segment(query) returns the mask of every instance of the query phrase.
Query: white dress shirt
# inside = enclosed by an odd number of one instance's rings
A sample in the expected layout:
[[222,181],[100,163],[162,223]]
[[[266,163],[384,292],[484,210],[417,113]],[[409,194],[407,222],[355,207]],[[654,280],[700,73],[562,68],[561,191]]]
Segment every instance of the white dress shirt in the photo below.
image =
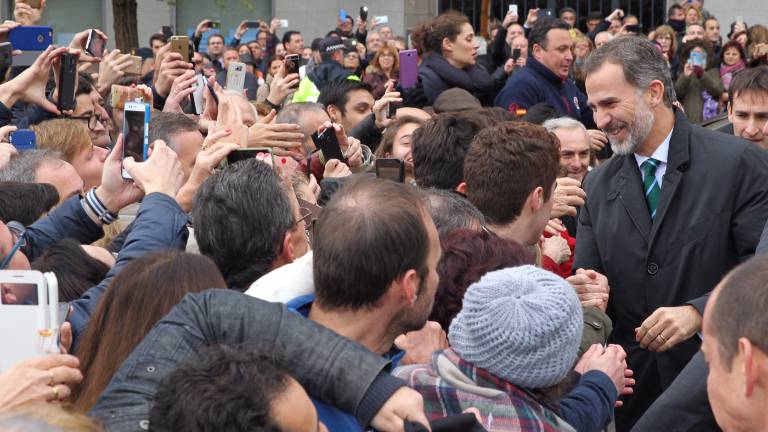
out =
[[[655,172],[655,177],[660,189],[662,186],[663,177],[666,171],[670,141],[673,129],[666,137],[659,147],[658,147],[650,157],[659,161],[660,163]],[[644,175],[643,171],[641,167],[642,163],[649,159],[649,157],[640,155],[636,153],[634,155],[641,172],[641,176]]]

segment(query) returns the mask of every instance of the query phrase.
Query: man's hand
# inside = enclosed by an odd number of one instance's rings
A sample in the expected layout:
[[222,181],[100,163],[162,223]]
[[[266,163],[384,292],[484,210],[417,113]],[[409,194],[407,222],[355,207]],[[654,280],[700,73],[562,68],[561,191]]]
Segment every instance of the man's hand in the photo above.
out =
[[117,83],[125,74],[124,71],[132,65],[133,61],[130,54],[123,54],[117,49],[105,54],[99,65],[99,71],[98,75],[97,88],[100,94],[105,95],[110,91],[112,85]]
[[203,149],[197,155],[195,159],[195,164],[189,177],[185,184],[181,187],[176,195],[176,201],[185,212],[191,211],[192,206],[195,194],[204,181],[213,174],[215,169],[226,156],[239,147],[236,143],[218,142],[231,135],[231,131],[225,130],[213,132],[211,127],[203,145]]
[[537,8],[533,8],[528,10],[527,18],[524,24],[525,27],[530,28],[533,26],[538,19],[538,13],[539,9]]
[[423,402],[423,397],[417,392],[407,387],[401,387],[390,397],[372,419],[371,424],[376,430],[387,431],[404,431],[404,421],[418,422],[424,425],[430,425],[424,413]]
[[[3,42],[7,41],[7,34],[13,29],[21,26],[21,23],[8,20],[0,23],[0,42]],[[16,54],[22,52],[19,50],[14,50],[13,55],[18,55]]]
[[662,307],[653,312],[636,330],[636,339],[640,344],[641,348],[654,352],[663,352],[690,338],[701,329],[702,316],[691,304],[677,307]]
[[[514,70],[516,65],[516,61],[514,59],[510,58],[505,62],[504,67],[504,73],[507,75],[511,74]],[[519,58],[518,61],[520,60]]]
[[502,24],[503,28],[507,29],[511,24],[516,23],[517,23],[519,19],[518,15],[513,13],[510,11],[508,11],[504,19]]
[[167,97],[170,93],[173,82],[187,71],[193,68],[193,65],[182,58],[181,54],[174,52],[169,52],[163,56],[161,61],[157,67],[155,73],[156,78],[155,85],[155,89],[160,96]]
[[[610,345],[600,352],[593,352],[591,357],[584,366],[584,373],[594,370],[603,372],[609,377],[614,384],[618,394],[622,394],[625,388],[626,380],[625,372],[627,368],[626,359],[626,354],[622,347],[618,345]],[[589,349],[592,350],[594,346]],[[602,348],[598,348],[598,351]]]
[[347,165],[340,161],[336,159],[331,159],[325,162],[323,178],[342,178],[351,175],[351,171]]
[[430,362],[433,352],[449,348],[449,346],[446,333],[436,321],[428,321],[421,330],[409,332],[401,335],[396,338],[394,342],[397,347],[406,352],[405,356],[401,359],[401,364],[405,365],[414,364],[426,364]]
[[131,156],[122,161],[125,169],[131,176],[135,184],[147,195],[157,192],[165,194],[171,197],[175,197],[182,184],[183,178],[183,174],[179,160],[175,152],[168,147],[163,140],[158,140],[153,143],[153,150],[147,161],[138,163],[134,161]]
[[247,20],[243,20],[238,26],[235,33],[235,37],[237,40],[241,40],[242,38],[248,30],[247,24]]
[[559,219],[550,219],[547,224],[544,231],[554,236],[560,236],[561,233],[567,229],[565,227]]
[[609,16],[604,19],[609,22],[616,19],[620,20],[623,19],[624,15],[624,11],[621,9],[615,9]]
[[50,354],[45,356],[28,359],[11,367],[0,374],[0,413],[13,411],[28,404],[51,401],[64,400],[70,396],[72,387],[80,383],[84,377],[78,368],[79,362],[77,358],[70,355]]
[[211,29],[212,20],[210,19],[203,19],[197,26],[195,30],[194,35],[196,37],[200,37],[202,34],[204,32]]
[[557,183],[554,192],[554,202],[550,218],[558,218],[566,215],[577,216],[577,207],[582,207],[585,203],[586,194],[581,187],[581,183],[577,180],[566,177],[557,178]]
[[270,87],[269,93],[267,97],[267,101],[278,106],[283,102],[290,93],[296,90],[300,80],[299,74],[290,74],[284,77],[284,68],[281,68],[273,78]]
[[394,86],[391,82],[384,95],[374,103],[372,110],[375,117],[375,124],[378,129],[383,129],[387,127],[395,121],[395,118],[387,118],[389,103],[401,103],[402,99],[399,92],[391,91]]
[[[250,127],[248,133],[248,147],[271,147],[275,156],[294,156],[300,158],[304,158],[301,147],[304,137],[300,125],[289,123],[266,123],[258,122]],[[274,115],[270,115],[262,119],[272,121],[268,118],[274,119]]]
[[541,245],[542,254],[547,256],[558,264],[561,264],[569,259],[571,255],[571,251],[566,240],[560,236],[556,235],[544,239]]
[[54,60],[60,57],[63,53],[68,51],[67,47],[54,48],[53,46],[49,46],[46,50],[41,53],[32,65],[16,77],[0,86],[0,100],[9,108],[13,106],[16,102],[20,100],[27,103],[37,105],[44,109],[57,115],[61,114],[54,103],[48,100],[46,96],[46,86]]
[[362,146],[359,140],[355,138],[347,136],[342,125],[328,121],[327,121],[318,128],[318,134],[329,128],[333,128],[341,150],[346,160],[346,164],[353,169],[361,167],[363,163],[362,154]]
[[[73,50],[78,50],[83,51],[79,59],[79,62],[92,63],[96,63],[101,60],[86,53],[85,51],[88,37],[90,33],[90,28],[75,34],[72,40],[69,45],[69,48]],[[106,40],[108,40],[107,35],[101,31],[97,29],[92,29],[99,35]],[[100,55],[104,53],[98,53]]]
[[41,6],[39,9],[31,7],[30,5],[17,1],[15,2],[14,13],[15,21],[24,26],[30,26],[37,25],[39,22],[46,5],[46,0],[41,0]]
[[195,70],[188,70],[174,80],[169,94],[164,105],[163,112],[168,112],[183,113],[181,103],[185,100],[196,90],[197,76]]
[[103,167],[102,182],[95,192],[97,196],[110,212],[117,213],[123,208],[128,205],[139,201],[145,195],[134,182],[126,180],[122,178],[122,168],[123,138],[122,133],[118,138],[114,147],[108,156]]
[[590,139],[590,147],[593,152],[598,152],[602,150],[608,143],[608,139],[606,134],[602,131],[597,129],[590,129],[586,132],[588,132]]
[[605,311],[609,297],[610,289],[607,277],[593,270],[577,269],[576,273],[566,279],[574,288],[581,302],[583,307],[593,306]]
[[13,155],[17,154],[17,151],[14,146],[6,142],[0,142],[0,170],[7,165]]
[[280,27],[280,19],[278,18],[273,18],[270,23],[269,32],[270,33],[275,34],[276,30]]

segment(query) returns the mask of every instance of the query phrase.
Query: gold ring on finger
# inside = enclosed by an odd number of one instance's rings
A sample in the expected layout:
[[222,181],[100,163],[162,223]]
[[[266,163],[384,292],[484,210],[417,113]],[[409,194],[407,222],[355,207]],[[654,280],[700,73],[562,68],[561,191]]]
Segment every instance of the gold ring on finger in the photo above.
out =
[[51,389],[55,400],[59,400],[60,398],[60,396],[59,391],[55,385],[50,387],[52,388]]
[[50,370],[46,371],[48,372],[50,379],[48,386],[53,386],[55,383],[54,375],[52,371]]

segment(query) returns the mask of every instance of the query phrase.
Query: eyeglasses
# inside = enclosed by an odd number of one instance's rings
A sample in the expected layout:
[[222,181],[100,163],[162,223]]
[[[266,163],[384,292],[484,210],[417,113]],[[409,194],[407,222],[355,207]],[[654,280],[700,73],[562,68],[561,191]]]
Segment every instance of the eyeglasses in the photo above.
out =
[[92,131],[95,130],[100,122],[101,122],[102,118],[100,114],[93,113],[89,115],[79,116],[73,116],[68,118],[75,120],[87,121],[88,129]]
[[13,257],[20,248],[26,246],[26,229],[20,222],[12,221],[7,224],[7,226],[12,236],[16,237],[15,243],[7,255],[0,264],[0,270],[5,270],[10,263]]
[[304,207],[301,207],[300,210],[301,217],[295,222],[294,226],[298,225],[298,224],[303,221],[306,225],[308,219],[313,215],[312,211],[308,208]]

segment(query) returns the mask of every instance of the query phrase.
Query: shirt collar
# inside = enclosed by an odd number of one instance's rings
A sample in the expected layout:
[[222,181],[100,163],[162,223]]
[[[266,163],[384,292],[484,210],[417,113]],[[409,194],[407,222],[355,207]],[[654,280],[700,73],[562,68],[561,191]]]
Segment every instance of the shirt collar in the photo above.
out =
[[[668,160],[669,147],[672,134],[674,129],[669,132],[669,133],[661,144],[654,152],[650,157],[654,159],[658,160],[662,164],[667,164]],[[645,156],[635,153],[634,155],[638,166],[641,166],[649,157]]]

